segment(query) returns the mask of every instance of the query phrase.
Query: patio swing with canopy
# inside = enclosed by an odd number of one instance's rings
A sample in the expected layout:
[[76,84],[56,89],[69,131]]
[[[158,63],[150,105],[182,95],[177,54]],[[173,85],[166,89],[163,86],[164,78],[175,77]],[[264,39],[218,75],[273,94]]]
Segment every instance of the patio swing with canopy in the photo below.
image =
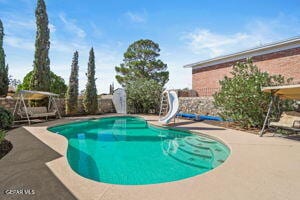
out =
[[[265,128],[267,124],[271,111],[272,106],[274,101],[274,96],[277,96],[282,99],[299,100],[300,100],[300,84],[295,84],[297,85],[274,86],[270,87],[263,87],[262,90],[263,92],[270,93],[271,95],[271,100],[268,109],[267,114],[265,118],[263,126],[260,132],[261,137],[264,133]],[[278,126],[280,128],[284,128],[295,131],[296,132],[300,131],[300,127],[298,127],[300,123],[300,114],[296,112],[293,112],[298,114],[291,116],[284,114],[284,120],[279,120],[290,124],[287,127],[285,124],[278,122],[273,123],[274,126]],[[297,126],[294,125],[297,124]]]
[[[27,119],[30,126],[31,122],[31,119],[44,117],[48,120],[48,117],[57,116],[61,119],[61,115],[58,108],[56,101],[56,98],[60,95],[52,93],[40,91],[20,90],[16,95],[16,102],[13,114],[14,116],[18,115],[23,119]],[[35,107],[27,106],[25,102],[27,99],[27,101],[34,100],[42,100],[46,98],[48,98],[48,107]]]

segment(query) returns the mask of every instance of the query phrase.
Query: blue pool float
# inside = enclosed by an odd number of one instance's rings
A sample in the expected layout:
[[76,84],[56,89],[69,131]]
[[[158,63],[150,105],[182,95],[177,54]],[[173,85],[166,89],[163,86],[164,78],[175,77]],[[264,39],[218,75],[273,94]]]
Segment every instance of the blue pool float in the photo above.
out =
[[194,114],[182,113],[178,113],[177,116],[180,117],[191,119],[193,119],[196,121],[211,120],[216,121],[223,121],[223,119],[222,118],[217,116],[201,115]]

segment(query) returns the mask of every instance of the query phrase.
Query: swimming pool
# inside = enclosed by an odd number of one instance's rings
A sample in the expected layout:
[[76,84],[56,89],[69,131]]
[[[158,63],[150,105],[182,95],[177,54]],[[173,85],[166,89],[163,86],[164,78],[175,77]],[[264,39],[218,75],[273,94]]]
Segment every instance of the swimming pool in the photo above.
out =
[[69,164],[73,170],[82,176],[96,181],[113,184],[132,185],[139,185],[160,183],[174,181],[187,178],[204,173],[215,168],[224,162],[230,153],[229,149],[222,143],[205,136],[191,133],[187,131],[158,127],[150,125],[142,118],[127,116],[121,117],[109,117],[51,127],[47,130],[62,135],[68,139],[68,144],[67,157]]

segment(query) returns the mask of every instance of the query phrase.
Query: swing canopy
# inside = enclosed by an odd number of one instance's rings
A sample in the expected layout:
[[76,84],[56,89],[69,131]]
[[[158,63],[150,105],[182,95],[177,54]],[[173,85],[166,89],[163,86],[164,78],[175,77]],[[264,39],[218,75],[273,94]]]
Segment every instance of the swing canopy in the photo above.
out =
[[267,87],[263,87],[262,90],[264,92],[270,93],[274,95],[278,96],[283,99],[289,99],[296,100],[300,100],[300,84],[295,84],[297,85],[291,85],[279,86]]
[[[48,117],[57,116],[61,119],[61,116],[56,102],[56,98],[60,95],[52,93],[43,91],[42,91],[20,90],[15,96],[16,100],[15,108],[13,114],[14,116],[18,115],[22,119],[27,119],[29,124],[31,124],[31,119],[45,117],[47,121]],[[48,106],[38,107],[31,107],[30,104],[26,105],[25,101],[40,100],[46,99],[44,98],[48,98]]]
[[29,100],[41,100],[48,97],[57,97],[60,95],[53,93],[41,91],[22,90],[17,93],[17,97],[20,97],[18,96],[22,95],[24,99]]

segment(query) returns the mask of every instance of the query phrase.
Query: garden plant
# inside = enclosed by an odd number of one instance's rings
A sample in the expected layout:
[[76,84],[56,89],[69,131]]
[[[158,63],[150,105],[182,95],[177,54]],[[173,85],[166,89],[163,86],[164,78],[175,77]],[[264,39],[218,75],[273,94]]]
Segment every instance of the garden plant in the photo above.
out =
[[[221,90],[214,95],[214,104],[221,110],[220,114],[223,118],[231,120],[235,122],[243,128],[257,127],[256,128],[262,127],[267,111],[271,96],[269,94],[262,92],[261,88],[264,86],[272,86],[283,85],[291,82],[292,80],[279,75],[271,75],[266,72],[261,72],[251,59],[248,59],[244,62],[239,62],[234,65],[230,76],[226,76],[221,82],[220,80]],[[283,101],[277,98],[275,98],[271,115],[272,118],[277,118],[282,110],[292,109],[291,108],[292,101]]]

